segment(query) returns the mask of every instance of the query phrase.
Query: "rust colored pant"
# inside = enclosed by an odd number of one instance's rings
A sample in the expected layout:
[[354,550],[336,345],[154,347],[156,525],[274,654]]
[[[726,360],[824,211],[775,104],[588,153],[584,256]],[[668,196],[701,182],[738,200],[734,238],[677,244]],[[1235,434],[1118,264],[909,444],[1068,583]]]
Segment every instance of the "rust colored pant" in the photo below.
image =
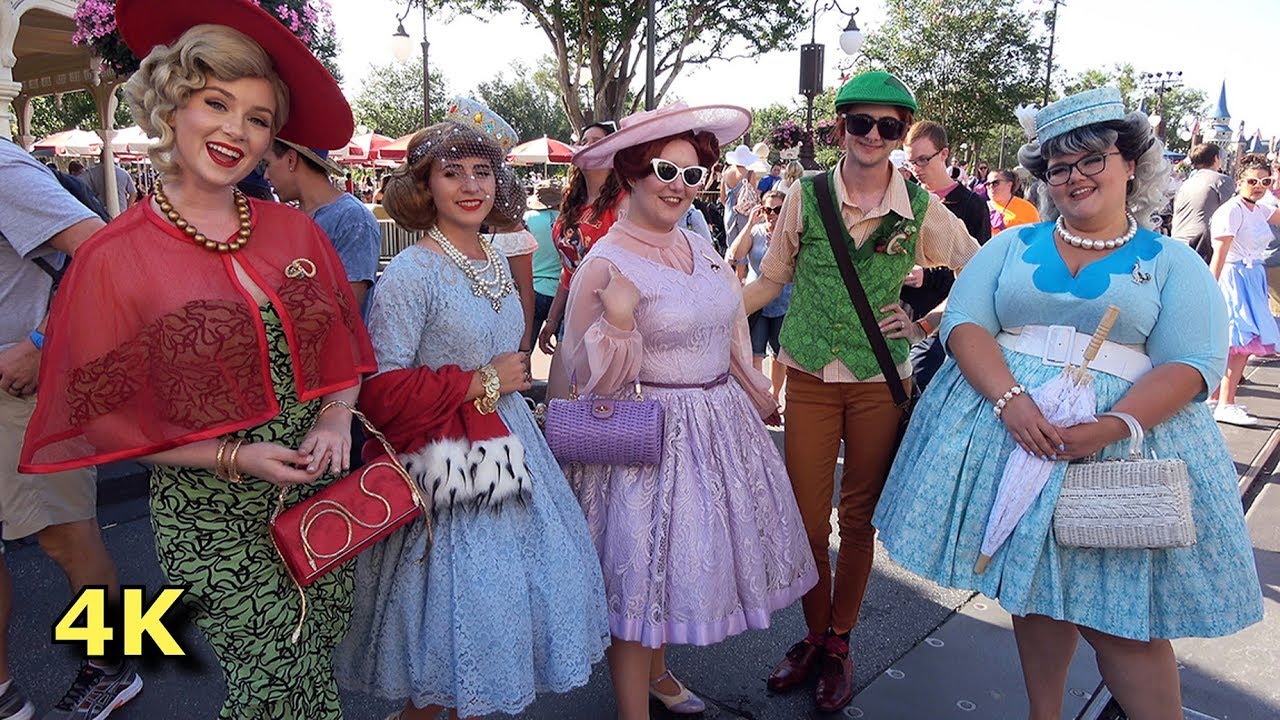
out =
[[[799,370],[788,368],[786,398],[785,460],[818,572],[818,584],[803,597],[802,603],[809,631],[822,633],[830,627],[840,634],[855,627],[874,558],[874,529],[870,522],[890,469],[902,412],[894,403],[886,383],[828,383]],[[830,520],[836,463],[842,439],[846,444],[838,507],[840,543],[833,582],[829,557]]]

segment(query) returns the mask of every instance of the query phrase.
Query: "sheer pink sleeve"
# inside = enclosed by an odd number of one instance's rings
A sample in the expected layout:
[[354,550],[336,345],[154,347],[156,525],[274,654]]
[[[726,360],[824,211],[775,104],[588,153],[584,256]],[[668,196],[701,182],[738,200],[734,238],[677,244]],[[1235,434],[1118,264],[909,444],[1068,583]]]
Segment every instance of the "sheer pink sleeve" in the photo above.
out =
[[579,392],[609,395],[632,383],[637,377],[643,356],[643,338],[638,329],[624,331],[607,322],[603,315],[603,306],[595,292],[607,286],[612,265],[607,260],[588,257],[575,272],[569,296],[565,318],[564,351],[568,365],[566,369],[571,378],[576,377]]
[[[735,323],[733,344],[730,350],[730,373],[744,390],[763,419],[767,419],[778,410],[778,405],[772,396],[770,381],[760,372],[755,369],[752,363],[752,347],[747,317],[741,305]],[[741,302],[742,286],[738,282],[731,283]]]

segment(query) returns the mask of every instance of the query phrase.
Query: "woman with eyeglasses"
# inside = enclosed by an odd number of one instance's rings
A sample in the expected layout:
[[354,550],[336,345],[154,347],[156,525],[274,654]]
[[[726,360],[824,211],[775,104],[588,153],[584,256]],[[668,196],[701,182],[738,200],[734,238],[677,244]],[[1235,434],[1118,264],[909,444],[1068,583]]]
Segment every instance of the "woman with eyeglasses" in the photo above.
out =
[[[990,240],[957,278],[942,321],[941,336],[951,355],[917,405],[873,520],[883,543],[898,564],[945,586],[975,590],[997,599],[1011,615],[1033,720],[1060,718],[1067,671],[1081,636],[1092,646],[1104,681],[1131,720],[1163,720],[1182,716],[1178,668],[1170,638],[1226,636],[1262,619],[1261,595],[1237,490],[1234,464],[1202,398],[1221,376],[1227,356],[1226,307],[1200,257],[1186,245],[1139,226],[1165,201],[1167,162],[1144,113],[1126,113],[1118,89],[1102,88],[1067,97],[1038,111],[1027,123],[1036,135],[1019,153],[1020,163],[1047,185],[1040,215],[1050,222],[1014,227]],[[1052,518],[1069,462],[1091,456],[1124,457],[1128,449],[1128,420],[1111,414],[1127,415],[1146,430],[1146,448],[1160,458],[1186,461],[1197,541],[1186,548],[1079,548],[1058,543]],[[1079,366],[1094,330],[1111,304],[1120,307],[1119,317],[1089,370],[1100,413],[1097,420],[1063,428],[1047,421],[1029,391],[1062,374],[1063,362]],[[1047,482],[985,567],[977,565],[990,512],[1009,454],[1017,448],[1053,462]]]
[[[736,267],[739,277],[748,283],[760,275],[760,264],[767,250],[769,239],[774,229],[786,195],[780,191],[772,190],[764,193],[760,204],[750,214],[748,223],[728,250],[727,259]],[[773,398],[778,401],[785,379],[785,366],[775,360],[780,351],[779,336],[790,301],[791,289],[788,285],[778,297],[763,308],[749,315],[748,322],[750,330],[754,368],[763,372],[763,363],[767,352],[772,351],[774,358],[769,373]]]
[[816,582],[816,573],[783,462],[762,421],[778,414],[766,379],[752,368],[746,318],[736,276],[706,240],[678,225],[715,161],[719,146],[749,128],[751,113],[733,106],[688,107],[678,103],[626,118],[618,133],[578,152],[573,161],[582,168],[612,168],[630,195],[628,216],[615,224],[578,269],[570,295],[562,354],[584,394],[630,399],[637,383],[645,397],[661,402],[664,435],[661,461],[652,465],[570,465],[565,468],[587,519],[602,564],[613,641],[608,654],[620,719],[647,719],[650,695],[678,714],[702,713],[706,705],[678,682],[666,668],[663,649],[669,643],[708,645],[748,629],[768,627],[771,613],[792,603]]
[[1032,203],[1018,196],[1019,181],[1016,173],[1010,169],[991,171],[987,177],[986,186],[989,197],[988,204],[990,211],[991,232],[994,235],[1006,229],[1020,225],[1036,223],[1040,221],[1039,213]]
[[1237,194],[1218,208],[1211,217],[1210,226],[1213,248],[1210,268],[1227,302],[1230,350],[1226,370],[1218,390],[1214,418],[1219,422],[1241,426],[1252,426],[1258,423],[1243,405],[1235,403],[1237,388],[1250,355],[1271,355],[1280,343],[1280,331],[1268,305],[1268,284],[1263,259],[1272,240],[1271,225],[1280,225],[1280,211],[1263,202],[1273,182],[1266,156],[1254,154],[1239,159],[1236,170]]

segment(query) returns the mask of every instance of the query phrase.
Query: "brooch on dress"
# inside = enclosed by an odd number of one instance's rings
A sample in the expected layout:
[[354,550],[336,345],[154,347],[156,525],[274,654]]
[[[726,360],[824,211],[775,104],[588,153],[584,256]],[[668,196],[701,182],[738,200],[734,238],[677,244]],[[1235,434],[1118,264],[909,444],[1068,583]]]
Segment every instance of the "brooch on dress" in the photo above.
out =
[[718,263],[716,259],[702,252],[701,254],[703,258],[709,261],[712,271],[719,271],[721,268],[720,264]]
[[1140,262],[1135,262],[1132,272],[1132,278],[1134,283],[1140,285],[1145,283],[1151,280],[1151,274],[1149,273],[1142,272]]
[[317,269],[313,261],[305,257],[301,257],[294,260],[287,265],[285,269],[285,276],[291,279],[311,278],[316,275]]

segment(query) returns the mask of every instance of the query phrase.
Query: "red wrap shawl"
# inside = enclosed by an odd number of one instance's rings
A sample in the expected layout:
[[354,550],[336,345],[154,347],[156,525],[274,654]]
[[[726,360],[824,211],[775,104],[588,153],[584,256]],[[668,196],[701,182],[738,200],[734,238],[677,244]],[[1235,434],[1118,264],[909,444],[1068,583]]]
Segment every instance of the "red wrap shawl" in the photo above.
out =
[[[281,204],[251,200],[252,234],[247,245],[233,255],[216,253],[194,243],[155,212],[147,198],[94,235],[79,250],[52,305],[42,356],[37,406],[28,425],[19,470],[30,473],[50,472],[143,456],[261,424],[280,413],[271,379],[265,330],[256,302],[236,279],[233,257],[266,295],[280,316],[289,347],[298,397],[304,402],[357,384],[362,373],[376,372],[374,353],[341,263],[323,231],[305,214]],[[285,273],[291,265],[305,271]]]
[[[531,484],[521,441],[508,430],[498,413],[482,414],[465,399],[474,373],[450,364],[434,370],[428,367],[388,371],[368,379],[362,386],[359,405],[372,424],[383,432],[409,472],[429,496],[433,514],[457,507],[472,509],[500,508],[511,499],[521,503],[531,496]],[[382,453],[381,445],[369,440],[363,448],[366,462]]]

